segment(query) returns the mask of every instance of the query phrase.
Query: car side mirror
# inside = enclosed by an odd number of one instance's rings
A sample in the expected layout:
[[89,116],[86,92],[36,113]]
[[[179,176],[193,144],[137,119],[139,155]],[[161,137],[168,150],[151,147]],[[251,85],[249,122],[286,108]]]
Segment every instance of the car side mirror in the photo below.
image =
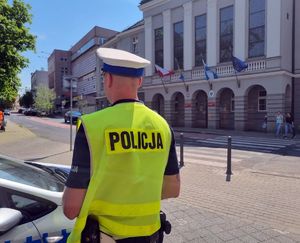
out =
[[0,233],[5,232],[9,230],[15,226],[21,221],[22,217],[23,217],[21,212],[17,210],[9,208],[0,208]]

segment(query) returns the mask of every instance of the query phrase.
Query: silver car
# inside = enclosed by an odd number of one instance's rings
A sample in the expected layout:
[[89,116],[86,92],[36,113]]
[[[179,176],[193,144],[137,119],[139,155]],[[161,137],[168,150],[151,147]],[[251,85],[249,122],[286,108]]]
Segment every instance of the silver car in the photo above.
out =
[[0,242],[11,243],[17,243],[32,242],[36,243],[43,242],[57,242],[61,243],[66,242],[68,236],[71,231],[74,224],[74,220],[69,220],[64,216],[62,208],[62,196],[64,188],[64,184],[68,174],[68,168],[60,165],[48,165],[37,163],[20,161],[2,156],[0,156],[0,238]]

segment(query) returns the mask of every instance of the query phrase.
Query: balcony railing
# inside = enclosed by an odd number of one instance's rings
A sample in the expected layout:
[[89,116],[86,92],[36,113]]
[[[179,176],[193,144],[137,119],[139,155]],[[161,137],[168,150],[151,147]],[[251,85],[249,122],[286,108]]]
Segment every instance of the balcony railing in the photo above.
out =
[[[161,78],[156,74],[152,76],[145,77],[144,82],[144,86],[161,85],[163,80],[165,84],[172,83],[181,82],[180,77],[181,73],[177,71],[175,74]],[[196,68],[191,70],[185,71],[183,73],[185,81],[204,80],[205,78],[204,68],[202,67],[200,68]],[[265,70],[266,66],[266,60],[257,60],[255,61],[247,62],[248,64],[248,68],[242,73],[254,73],[259,72]],[[221,65],[223,66],[211,67],[212,70],[216,71],[217,74],[219,78],[232,76],[236,75],[232,65]]]

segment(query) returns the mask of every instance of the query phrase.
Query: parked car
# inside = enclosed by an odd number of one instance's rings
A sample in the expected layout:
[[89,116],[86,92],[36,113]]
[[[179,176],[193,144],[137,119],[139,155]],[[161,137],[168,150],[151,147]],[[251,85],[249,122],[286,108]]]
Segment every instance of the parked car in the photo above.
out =
[[41,116],[40,117],[44,116],[48,116],[50,114],[48,112],[44,111],[37,111],[37,116]]
[[37,110],[33,108],[30,108],[26,109],[23,113],[25,114],[23,115],[30,116],[36,116],[37,114]]
[[[78,111],[72,111],[72,123],[76,123],[78,119],[82,114]],[[66,123],[70,122],[71,118],[70,120],[71,114],[70,116],[71,112],[69,111],[65,113],[64,118],[64,122]]]
[[10,110],[8,109],[4,109],[4,115],[10,115]]
[[65,242],[74,225],[75,221],[67,219],[63,214],[62,203],[62,197],[64,185],[70,168],[58,165],[50,165],[32,162],[25,162],[2,156],[0,156],[0,238],[0,242],[18,243],[31,242]]
[[18,109],[18,113],[22,114],[24,112],[25,108],[21,107]]

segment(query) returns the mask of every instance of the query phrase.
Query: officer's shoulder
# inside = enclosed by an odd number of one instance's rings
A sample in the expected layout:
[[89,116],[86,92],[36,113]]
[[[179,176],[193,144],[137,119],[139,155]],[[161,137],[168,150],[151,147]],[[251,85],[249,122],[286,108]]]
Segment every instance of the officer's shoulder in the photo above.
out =
[[109,109],[109,107],[107,107],[107,108],[95,111],[91,113],[85,114],[81,116],[83,120],[84,118],[84,120],[87,119],[91,119],[100,115],[104,115]]

